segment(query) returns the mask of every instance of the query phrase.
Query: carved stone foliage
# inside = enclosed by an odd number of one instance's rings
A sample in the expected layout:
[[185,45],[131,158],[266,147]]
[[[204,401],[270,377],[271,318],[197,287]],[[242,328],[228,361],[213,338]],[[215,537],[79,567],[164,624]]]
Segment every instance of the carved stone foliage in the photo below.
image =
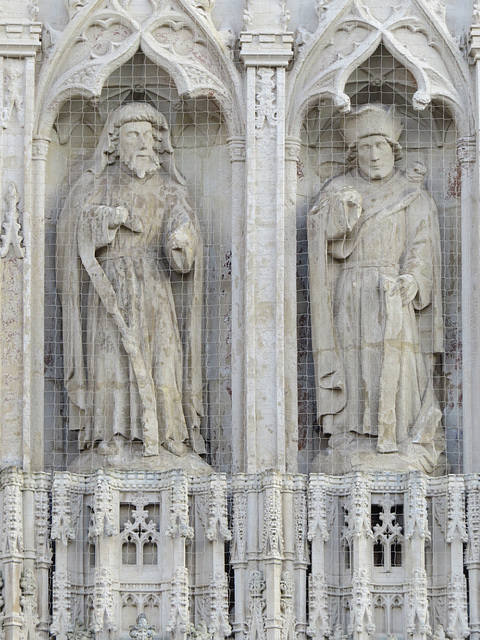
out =
[[470,631],[468,623],[467,600],[466,582],[463,574],[455,573],[450,577],[447,589],[447,618],[446,635],[450,638],[457,640],[465,638],[469,635]]
[[82,505],[83,497],[78,493],[71,492],[71,478],[69,474],[56,474],[53,484],[52,493],[52,515],[51,536],[52,540],[59,540],[66,546],[68,541],[76,539],[76,528]]
[[309,541],[312,541],[318,534],[322,540],[327,541],[330,536],[330,532],[327,519],[327,511],[326,490],[323,478],[317,476],[313,476],[310,481],[308,499],[308,532],[307,536]]
[[250,640],[265,640],[266,636],[265,623],[265,609],[266,605],[265,598],[263,593],[265,589],[266,584],[260,571],[255,570],[250,574],[249,585],[249,613],[247,621],[247,626]]
[[117,618],[114,594],[114,587],[112,578],[110,568],[106,567],[97,567],[95,570],[94,587],[93,616],[93,630],[97,633],[104,630],[115,631],[117,628]]
[[297,640],[296,624],[296,620],[294,608],[294,584],[290,572],[284,571],[282,574],[280,584],[281,598],[280,607],[281,605],[282,628],[282,640]]
[[172,478],[170,492],[170,523],[165,534],[173,538],[192,538],[194,533],[192,527],[189,526],[188,511],[188,483],[187,478],[183,475],[179,475]]
[[276,124],[277,118],[276,96],[275,69],[266,67],[260,67],[257,72],[256,112],[256,118],[255,123],[257,134],[259,137],[273,130]]
[[3,473],[3,499],[2,530],[1,553],[5,558],[14,557],[23,553],[23,525],[22,492],[23,480],[22,473],[13,467]]
[[170,610],[167,631],[171,633],[175,638],[185,633],[189,633],[193,630],[193,626],[189,620],[188,585],[188,570],[184,567],[177,567],[174,571],[174,575],[171,583],[170,600]]
[[23,79],[23,69],[20,61],[14,60],[9,60],[5,61],[3,88],[3,98],[2,125],[4,130],[14,123],[13,117],[16,116],[16,124],[23,126],[24,122],[24,108],[23,97],[24,93],[22,85]]
[[306,631],[307,635],[315,640],[322,640],[331,636],[331,628],[329,622],[328,602],[327,589],[327,585],[324,575],[317,574],[310,576],[309,605],[309,623]]
[[22,640],[36,640],[36,628],[39,622],[37,607],[37,582],[32,570],[24,570],[20,582],[21,593],[20,602],[23,617],[22,632],[21,634]]
[[265,484],[263,520],[262,546],[263,552],[266,557],[281,557],[283,549],[282,505],[281,489],[281,485],[278,478],[270,477]]
[[231,635],[232,631],[229,621],[228,600],[228,584],[225,572],[212,578],[210,590],[210,610],[208,630],[214,640],[220,640]]
[[36,559],[37,565],[45,563],[46,565],[50,564],[52,557],[52,552],[50,538],[50,512],[51,508],[50,491],[50,484],[45,479],[38,482],[35,492],[35,527]]
[[307,550],[306,546],[307,538],[307,499],[304,491],[297,491],[294,494],[294,506],[295,528],[295,551],[297,562],[307,562]]
[[373,609],[372,598],[367,574],[365,570],[361,570],[359,573],[355,573],[352,578],[352,598],[350,624],[348,628],[349,634],[364,634],[365,632],[369,635],[373,635],[375,628],[373,620]]
[[67,633],[73,629],[72,617],[71,588],[69,577],[66,570],[56,570],[53,575],[53,601],[52,622],[50,628],[50,632],[57,637],[65,638]]
[[431,631],[429,620],[429,616],[427,590],[427,578],[424,569],[414,569],[408,587],[406,619],[406,624],[407,632],[411,634],[430,635]]
[[465,519],[465,495],[463,479],[458,477],[449,478],[447,497],[447,520],[446,541],[451,543],[455,540],[459,540],[463,542],[467,542],[468,538]]
[[234,492],[233,499],[233,529],[232,552],[232,562],[241,563],[245,561],[246,557],[246,535],[247,513],[247,496],[243,486],[238,486]]
[[117,519],[115,517],[114,498],[111,481],[108,476],[99,471],[95,481],[95,489],[90,522],[88,533],[88,537],[92,539],[102,535],[111,536],[115,535],[118,531]]
[[478,476],[471,476],[467,481],[467,524],[468,540],[466,558],[469,562],[480,562],[480,482]]
[[209,484],[209,496],[207,522],[207,526],[205,534],[207,539],[211,541],[224,540],[231,540],[232,536],[228,526],[227,511],[227,489],[225,480],[218,476],[213,476]]
[[406,520],[405,537],[407,540],[416,536],[426,539],[430,539],[431,535],[428,529],[428,518],[426,494],[426,480],[424,476],[419,474],[412,474],[408,483],[407,516]]
[[352,481],[352,486],[346,514],[346,527],[344,533],[345,537],[349,542],[355,538],[362,538],[373,537],[371,526],[370,512],[371,506],[370,490],[368,481],[368,477],[363,474],[355,474]]
[[25,257],[25,249],[22,245],[23,240],[20,232],[21,226],[19,222],[19,208],[20,196],[15,184],[12,181],[8,186],[4,199],[6,205],[3,218],[3,232],[0,238],[1,242],[0,257],[4,259],[12,248],[14,257],[19,258]]

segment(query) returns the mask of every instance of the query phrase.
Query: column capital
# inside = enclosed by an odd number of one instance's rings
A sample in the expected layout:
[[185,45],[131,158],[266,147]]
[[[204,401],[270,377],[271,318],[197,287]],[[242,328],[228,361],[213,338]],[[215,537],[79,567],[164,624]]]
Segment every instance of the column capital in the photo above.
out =
[[241,49],[240,56],[244,63],[245,67],[255,66],[260,67],[286,67],[293,56],[293,33],[289,32],[280,32],[273,29],[253,32],[241,32],[240,37]]
[[46,160],[48,154],[49,146],[51,139],[47,137],[40,136],[36,136],[33,138],[32,151],[32,160]]
[[476,135],[469,136],[463,137],[457,139],[457,153],[460,164],[464,164],[473,163],[476,161],[477,150],[476,145]]

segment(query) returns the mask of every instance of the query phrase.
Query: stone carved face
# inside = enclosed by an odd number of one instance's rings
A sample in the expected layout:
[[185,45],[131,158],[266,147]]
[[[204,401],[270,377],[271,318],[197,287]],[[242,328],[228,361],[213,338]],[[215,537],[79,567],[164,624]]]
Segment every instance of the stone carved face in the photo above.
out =
[[386,138],[381,135],[372,135],[367,137],[360,139],[357,146],[358,158],[358,166],[361,173],[364,177],[370,180],[379,180],[389,177],[393,171],[395,159],[394,151]]
[[120,126],[118,149],[120,162],[140,178],[144,178],[148,174],[154,173],[159,166],[159,159],[154,149],[155,141],[151,122],[145,121],[138,122],[127,122]]

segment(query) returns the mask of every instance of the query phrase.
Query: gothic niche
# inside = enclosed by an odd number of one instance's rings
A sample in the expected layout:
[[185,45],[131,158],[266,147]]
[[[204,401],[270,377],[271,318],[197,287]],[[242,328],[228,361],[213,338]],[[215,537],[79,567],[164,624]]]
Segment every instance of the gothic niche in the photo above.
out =
[[299,182],[298,250],[299,254],[299,414],[301,459],[307,469],[336,474],[358,469],[420,470],[433,475],[445,473],[448,463],[458,465],[459,371],[455,368],[460,284],[459,255],[459,202],[455,131],[451,117],[443,108],[434,105],[422,112],[412,110],[412,98],[416,88],[414,77],[382,47],[352,74],[345,86],[353,107],[349,114],[342,114],[325,99],[311,109],[304,123]]
[[[50,181],[46,209],[50,211],[47,234],[47,329],[46,342],[48,369],[46,388],[53,410],[47,413],[47,456],[54,467],[86,472],[100,467],[163,470],[181,468],[194,473],[210,473],[210,462],[228,464],[229,395],[230,243],[221,214],[229,209],[229,178],[223,168],[229,166],[225,129],[219,108],[209,99],[188,102],[179,98],[171,77],[139,53],[109,77],[98,100],[72,99],[64,105],[54,125],[52,147],[49,156]],[[206,401],[215,408],[213,417],[205,412]],[[207,337],[213,335],[223,343],[211,345]],[[225,180],[220,190],[219,173]]]

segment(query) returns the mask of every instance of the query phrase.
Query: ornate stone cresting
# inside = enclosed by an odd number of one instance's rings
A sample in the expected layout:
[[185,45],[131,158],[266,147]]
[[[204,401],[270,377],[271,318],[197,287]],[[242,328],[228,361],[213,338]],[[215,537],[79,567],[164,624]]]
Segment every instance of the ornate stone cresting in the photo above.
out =
[[[175,167],[167,120],[149,104],[130,103],[120,107],[109,116],[95,154],[94,174],[86,172],[70,193],[57,225],[58,288],[63,310],[64,334],[65,383],[70,401],[70,427],[79,431],[80,456],[71,468],[77,470],[107,465],[122,468],[155,468],[161,470],[182,467],[196,473],[207,473],[211,470],[193,451],[204,454],[205,446],[199,431],[200,418],[203,414],[200,341],[203,274],[203,250],[198,220],[188,202],[183,180]],[[177,318],[174,301],[175,289],[163,263],[156,258],[160,253],[168,262],[169,268],[178,274],[185,303]],[[86,279],[97,303],[82,313],[78,300],[82,278]],[[132,262],[141,265],[142,281],[124,279]],[[89,328],[85,340],[75,328],[85,322]],[[148,332],[141,329],[154,317],[154,325]],[[114,410],[116,406],[130,407],[125,411]],[[104,344],[114,345],[103,352]],[[120,302],[119,293],[128,303]]]
[[[429,362],[432,348],[434,353],[443,351],[443,328],[440,280],[440,235],[435,204],[422,186],[420,169],[406,174],[395,169],[395,160],[401,148],[398,142],[404,124],[392,109],[379,105],[365,105],[344,119],[344,132],[351,169],[346,175],[339,175],[322,187],[308,215],[309,273],[318,422],[329,437],[329,448],[317,457],[313,468],[333,473],[364,468],[400,470],[417,468],[429,473],[436,469],[443,449],[442,416],[434,391]],[[345,265],[337,280],[323,260],[326,250],[332,263]],[[429,346],[426,351],[419,337],[421,330],[429,334]],[[365,358],[377,365],[361,368]],[[363,308],[360,323],[353,317]],[[383,201],[381,208],[370,203]],[[408,221],[408,228],[403,227],[404,216]],[[357,387],[361,378],[364,392]]]

